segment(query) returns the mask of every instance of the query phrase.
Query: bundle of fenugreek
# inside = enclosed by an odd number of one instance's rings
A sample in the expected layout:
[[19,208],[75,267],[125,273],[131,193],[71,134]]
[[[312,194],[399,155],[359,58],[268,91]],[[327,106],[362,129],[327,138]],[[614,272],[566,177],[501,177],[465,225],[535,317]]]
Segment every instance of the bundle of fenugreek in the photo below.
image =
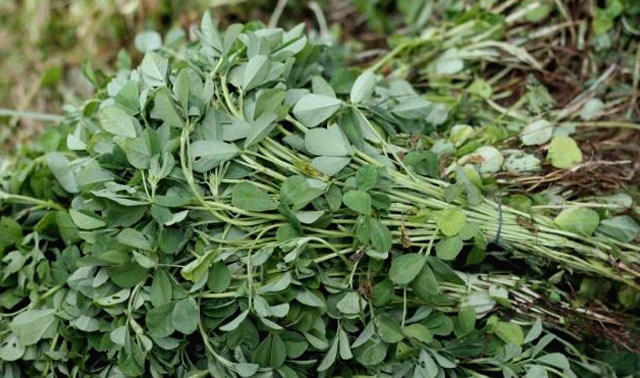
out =
[[[221,33],[206,14],[195,42],[184,43],[173,33],[163,45],[147,34],[146,55],[137,69],[123,67],[93,99],[69,111],[61,127],[49,130],[33,151],[25,151],[6,172],[0,193],[2,269],[0,370],[7,376],[41,375],[214,376],[484,376],[500,370],[504,376],[604,376],[613,374],[606,362],[591,360],[567,341],[550,333],[544,322],[553,312],[541,298],[569,276],[606,278],[634,296],[639,290],[638,246],[616,239],[597,223],[582,222],[581,208],[573,209],[556,219],[524,213],[482,196],[480,178],[473,163],[457,168],[456,185],[441,180],[437,154],[421,144],[395,145],[390,140],[447,115],[417,93],[405,81],[332,64],[333,49],[308,42],[301,26],[289,31],[237,24]],[[492,253],[491,242],[504,250],[501,254],[535,269],[564,269],[546,288],[516,284],[519,277],[465,274],[465,261],[477,263]],[[565,315],[576,309],[564,302]],[[556,316],[548,326],[561,325]]]

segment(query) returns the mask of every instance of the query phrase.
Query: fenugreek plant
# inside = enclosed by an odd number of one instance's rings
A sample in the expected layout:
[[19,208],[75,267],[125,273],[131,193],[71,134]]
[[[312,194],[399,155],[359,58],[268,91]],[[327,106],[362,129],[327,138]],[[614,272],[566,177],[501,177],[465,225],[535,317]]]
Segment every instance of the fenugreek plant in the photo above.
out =
[[163,38],[147,31],[138,41],[146,53],[138,68],[131,68],[127,56],[121,56],[118,73],[82,106],[68,108],[60,127],[49,129],[31,151],[26,149],[4,169],[0,198],[1,221],[0,370],[3,376],[144,376],[231,377],[380,376],[384,377],[525,376],[598,377],[615,375],[610,365],[583,354],[571,341],[581,334],[559,332],[567,317],[616,322],[613,318],[568,304],[554,285],[566,279],[561,273],[548,282],[522,280],[517,275],[467,271],[464,262],[474,264],[499,250],[532,270],[550,264],[576,276],[605,278],[634,296],[640,291],[639,249],[617,223],[581,207],[565,210],[555,218],[521,212],[482,192],[478,160],[453,168],[454,184],[445,178],[435,152],[409,140],[415,129],[447,120],[447,107],[427,100],[406,81],[336,64],[334,49],[309,41],[302,25],[288,31],[253,24],[232,26],[221,32],[206,14],[193,43],[174,33]]

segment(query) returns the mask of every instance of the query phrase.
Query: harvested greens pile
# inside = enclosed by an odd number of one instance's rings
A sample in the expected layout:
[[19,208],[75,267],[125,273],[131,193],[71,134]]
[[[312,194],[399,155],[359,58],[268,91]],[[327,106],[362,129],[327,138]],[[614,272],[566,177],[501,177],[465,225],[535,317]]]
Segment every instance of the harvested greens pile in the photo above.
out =
[[[107,81],[92,77],[100,91],[80,107],[69,107],[60,127],[49,129],[37,144],[1,169],[0,219],[0,376],[73,376],[304,377],[308,376],[447,377],[614,377],[616,368],[598,357],[585,341],[595,337],[637,352],[638,317],[631,314],[640,299],[640,247],[635,243],[640,228],[631,215],[616,212],[628,198],[620,195],[596,210],[576,204],[533,213],[532,204],[544,205],[537,196],[502,196],[510,182],[491,178],[498,170],[528,171],[540,168],[540,158],[522,151],[501,153],[490,142],[514,135],[525,147],[550,144],[546,159],[554,168],[572,168],[581,162],[580,150],[568,134],[552,135],[550,122],[515,114],[522,126],[495,124],[481,135],[465,123],[453,126],[442,140],[431,137],[453,119],[447,102],[429,101],[400,75],[382,75],[385,64],[405,50],[429,49],[429,37],[401,42],[396,50],[365,71],[344,65],[338,49],[309,41],[302,25],[288,31],[252,24],[231,26],[222,32],[206,14],[193,43],[177,32],[167,35],[163,44],[156,33],[143,33],[135,42],[147,54],[135,70],[126,55],[120,55],[118,73]],[[428,67],[455,75],[460,57],[473,57],[451,49]],[[569,292],[576,285],[592,291],[593,306]],[[483,82],[475,80],[469,92],[483,94]],[[528,99],[530,107],[544,106],[539,96]]]

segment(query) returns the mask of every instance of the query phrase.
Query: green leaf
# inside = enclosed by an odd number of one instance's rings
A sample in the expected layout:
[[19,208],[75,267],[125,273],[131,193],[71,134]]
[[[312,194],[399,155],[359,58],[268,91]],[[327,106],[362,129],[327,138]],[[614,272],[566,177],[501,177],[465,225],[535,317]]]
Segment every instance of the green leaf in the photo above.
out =
[[372,302],[374,306],[378,307],[382,307],[390,301],[395,297],[395,293],[393,283],[388,279],[386,279],[374,285],[372,292]]
[[124,245],[129,246],[133,248],[144,250],[153,250],[153,242],[150,236],[146,234],[131,228],[125,228],[117,235],[116,240],[120,243]]
[[333,98],[337,97],[333,89],[327,81],[321,76],[316,75],[312,77],[312,92],[316,94],[327,96]]
[[393,241],[392,235],[388,228],[378,219],[373,218],[369,218],[367,222],[369,227],[369,240],[373,248],[378,252],[387,252],[391,249]]
[[453,236],[457,234],[464,227],[466,223],[466,216],[464,212],[457,208],[452,207],[445,210],[439,211],[433,213],[433,217],[437,225],[442,233],[446,236]]
[[75,172],[68,158],[62,152],[53,152],[45,154],[47,166],[63,189],[69,193],[78,193],[79,188]]
[[464,69],[464,61],[460,57],[460,51],[456,48],[450,48],[443,53],[437,58],[433,64],[434,69],[436,74],[441,75],[453,75],[458,73]]
[[346,315],[353,315],[358,314],[366,308],[367,303],[358,293],[354,291],[349,291],[336,305],[337,309],[342,313]]
[[58,312],[54,309],[29,309],[19,314],[12,319],[9,328],[16,335],[22,346],[27,346],[37,344],[41,339],[51,337],[56,334],[57,324],[57,320],[55,314]]
[[410,253],[397,256],[392,260],[391,267],[389,271],[389,278],[395,283],[399,285],[407,285],[416,278],[422,269],[426,262],[425,256],[415,253]]
[[104,130],[114,135],[130,138],[135,138],[137,135],[137,121],[123,109],[115,105],[102,106],[99,115],[100,123]]
[[321,362],[317,367],[317,371],[325,371],[331,367],[334,364],[337,357],[339,345],[339,341],[338,336],[336,336],[331,346],[324,356]]
[[161,120],[168,124],[170,127],[183,128],[184,126],[184,122],[181,115],[179,114],[174,101],[170,92],[166,87],[161,87],[155,92],[153,97],[154,101],[154,105],[150,115],[151,118]]
[[270,112],[268,112],[261,115],[258,119],[254,120],[251,124],[251,128],[248,133],[245,140],[244,146],[246,148],[256,144],[263,139],[275,128],[276,124],[277,114]]
[[535,155],[531,154],[527,154],[521,151],[511,153],[505,160],[504,165],[504,169],[508,171],[516,172],[520,173],[527,172],[538,172],[541,168],[541,161]]
[[497,321],[496,327],[494,331],[498,337],[507,343],[511,343],[519,346],[523,344],[524,340],[524,335],[522,329],[518,324],[507,322],[501,321]]
[[436,378],[438,375],[438,370],[439,372],[438,366],[431,356],[426,350],[422,349],[419,356],[419,362],[416,367],[416,369],[422,377],[427,378]]
[[433,340],[433,334],[428,328],[423,325],[419,323],[415,323],[407,326],[403,328],[403,332],[405,336],[412,338],[419,341],[423,343],[431,343]]
[[447,282],[449,282],[460,285],[464,285],[466,281],[460,278],[460,277],[450,266],[443,262],[439,259],[433,256],[428,256],[427,261],[429,265],[438,279]]
[[567,136],[556,136],[551,141],[547,155],[547,158],[555,168],[566,169],[575,167],[582,162],[582,153],[575,140]]
[[162,45],[162,42],[160,34],[154,31],[144,31],[139,33],[135,37],[134,44],[137,50],[143,53],[145,53],[160,49]]
[[243,182],[235,185],[232,190],[232,202],[233,206],[249,211],[254,211],[259,212],[277,210],[278,205],[265,191],[250,183]]
[[163,269],[158,269],[155,273],[150,289],[150,300],[154,307],[158,307],[167,304],[171,302],[173,294],[173,290],[170,278],[167,272]]
[[440,290],[438,282],[432,270],[428,265],[424,265],[419,273],[411,283],[411,287],[416,296],[426,302],[430,301],[433,295],[438,294]]
[[150,52],[145,55],[139,67],[143,80],[153,88],[165,85],[165,80],[169,65],[168,59],[167,59],[155,52]]
[[324,215],[324,211],[320,210],[318,211],[297,211],[294,213],[296,218],[303,224],[311,224],[317,221],[318,220]]
[[133,139],[122,139],[117,141],[118,145],[123,149],[130,164],[134,167],[140,169],[148,169],[153,155],[149,130],[148,129],[143,131],[141,137]]
[[379,175],[377,168],[370,165],[367,165],[360,167],[356,173],[356,185],[359,190],[363,191],[367,191],[374,188],[378,180]]
[[275,280],[267,282],[256,291],[260,294],[275,292],[279,292],[287,289],[290,285],[292,280],[291,276],[292,275],[288,272],[279,277]]
[[347,156],[352,153],[352,149],[347,138],[343,133],[338,125],[333,125],[326,129],[320,128],[309,130],[305,135],[305,147],[309,153],[318,156],[339,156],[337,157]]
[[56,224],[61,237],[65,244],[70,245],[75,241],[78,236],[78,230],[68,213],[61,211],[57,211],[55,214]]
[[316,294],[310,291],[305,289],[306,290],[300,290],[296,292],[295,299],[299,302],[310,307],[323,308],[327,307],[325,301]]
[[280,188],[280,200],[285,204],[292,205],[294,210],[300,209],[316,198],[323,194],[323,190],[321,189],[310,186],[309,181],[302,176],[289,176],[283,183]]
[[442,336],[446,336],[450,334],[453,330],[453,322],[450,317],[441,312],[434,312],[433,314],[429,315],[429,317],[422,322],[434,335]]
[[457,337],[461,337],[467,335],[473,331],[474,331],[476,322],[476,313],[474,308],[470,306],[466,306],[461,308],[458,313],[455,332]]
[[585,102],[580,112],[580,118],[586,121],[593,120],[599,118],[602,114],[604,109],[604,105],[603,101],[597,98],[593,98]]
[[120,290],[117,292],[108,296],[101,297],[94,300],[97,305],[104,307],[108,307],[116,305],[124,302],[128,300],[130,296],[130,289],[125,289]]
[[306,94],[298,100],[293,109],[293,113],[296,118],[307,127],[312,128],[318,126],[329,118],[339,109],[342,104],[342,101],[336,98],[317,94]]
[[453,236],[442,240],[435,246],[436,252],[436,256],[440,259],[449,261],[454,260],[461,251],[463,247],[463,242],[461,238],[457,236]]
[[278,335],[269,334],[258,346],[255,350],[254,355],[254,360],[262,366],[267,367],[278,368],[283,365],[286,358],[286,345]]
[[226,291],[229,287],[231,283],[232,277],[232,273],[228,267],[224,263],[220,262],[215,262],[211,267],[209,274],[207,283],[207,287],[214,292],[219,293]]
[[197,172],[206,172],[216,167],[222,163],[233,159],[239,152],[237,148],[232,144],[216,140],[202,140],[191,143],[191,151],[193,166],[193,170]]
[[414,96],[408,98],[403,98],[391,111],[398,116],[402,118],[409,119],[423,119],[428,116],[432,109],[432,103],[420,97]]
[[148,269],[141,267],[138,263],[130,262],[119,265],[107,267],[107,272],[113,283],[122,288],[131,288],[147,278]]
[[363,191],[357,190],[352,190],[344,194],[342,198],[342,202],[350,209],[358,213],[366,215],[371,215],[371,198],[369,194]]
[[348,157],[324,156],[320,156],[312,159],[311,166],[316,169],[323,174],[330,177],[335,175],[341,171],[350,163],[351,159]]
[[259,368],[259,364],[245,363],[236,363],[231,366],[231,369],[235,372],[241,377],[252,377],[256,376],[256,374]]
[[560,229],[582,235],[592,235],[600,222],[598,213],[590,209],[582,207],[572,207],[562,211],[553,221]]
[[207,273],[212,261],[215,257],[217,252],[214,250],[210,250],[183,267],[180,272],[181,276],[187,280],[193,282],[198,282],[201,278],[203,274]]
[[520,135],[521,140],[523,145],[527,146],[536,145],[541,145],[549,141],[553,134],[554,129],[553,125],[549,122],[543,119],[539,119],[527,125],[522,131]]
[[542,323],[540,319],[536,319],[531,328],[527,334],[524,340],[524,344],[527,344],[532,342],[538,338],[542,333],[543,328],[542,327]]
[[[175,332],[175,330],[172,324],[172,316],[174,305],[175,304],[171,302],[161,306],[155,307],[147,311],[145,318],[145,323],[149,331],[149,334],[155,337],[165,337],[170,335]],[[114,336],[115,329],[111,334],[111,338],[115,343]],[[127,332],[123,328],[122,333]]]
[[622,215],[607,219],[603,219],[597,229],[598,232],[627,243],[632,241],[637,238],[640,233],[640,227],[633,218],[627,215]]
[[173,328],[186,335],[193,333],[197,328],[200,321],[200,311],[195,299],[190,296],[175,303],[171,316],[171,321]]
[[69,215],[74,223],[79,229],[88,230],[92,230],[101,228],[105,226],[106,222],[102,219],[97,218],[69,208]]
[[263,84],[268,75],[271,64],[269,58],[265,55],[256,55],[251,57],[244,67],[242,82],[242,89],[247,92]]
[[7,337],[3,337],[3,339],[0,343],[0,360],[9,362],[16,361],[20,360],[23,356],[26,350],[15,333],[10,333]]
[[224,325],[219,327],[220,331],[228,332],[233,330],[237,328],[247,317],[249,313],[249,310],[246,310],[229,322]]
[[376,77],[373,71],[368,70],[359,75],[354,83],[350,95],[350,99],[353,104],[358,104],[370,100],[373,93],[374,87],[376,83]]
[[0,220],[0,256],[2,256],[2,253],[5,248],[10,246],[17,242],[22,236],[22,229],[19,223],[13,219],[8,217],[2,217]]
[[340,356],[342,360],[348,360],[354,357],[353,356],[348,335],[346,331],[341,328],[338,333],[339,345],[339,350]]
[[526,370],[526,374],[523,378],[548,378],[548,374],[546,369],[543,367],[539,365],[528,365]]
[[473,152],[462,157],[458,162],[458,164],[463,165],[469,163],[473,163],[478,164],[478,171],[481,173],[494,173],[500,171],[501,168],[504,162],[504,158],[499,150],[492,146],[481,146]]
[[365,366],[373,366],[381,364],[385,359],[387,355],[387,345],[380,341],[374,341],[370,340],[363,345],[357,348],[354,352],[355,359],[361,364]]
[[563,371],[567,371],[571,370],[571,366],[566,356],[561,353],[551,353],[543,355],[537,358],[536,361],[545,364],[562,370]]
[[399,322],[395,319],[383,313],[379,315],[375,318],[375,324],[377,325],[378,333],[382,341],[393,344],[397,343],[403,339],[404,335]]

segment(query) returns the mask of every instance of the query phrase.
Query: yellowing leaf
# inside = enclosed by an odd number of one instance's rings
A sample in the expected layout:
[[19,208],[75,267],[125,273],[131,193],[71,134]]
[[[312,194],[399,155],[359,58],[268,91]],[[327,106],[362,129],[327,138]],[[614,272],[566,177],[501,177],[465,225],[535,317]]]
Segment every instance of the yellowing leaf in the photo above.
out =
[[453,236],[457,234],[464,226],[466,222],[466,216],[460,209],[454,208],[450,208],[445,210],[444,210],[433,213],[433,217],[441,232],[446,236]]
[[562,169],[566,169],[574,167],[582,162],[582,153],[574,139],[567,136],[557,136],[552,139],[547,155],[547,158],[554,167]]

